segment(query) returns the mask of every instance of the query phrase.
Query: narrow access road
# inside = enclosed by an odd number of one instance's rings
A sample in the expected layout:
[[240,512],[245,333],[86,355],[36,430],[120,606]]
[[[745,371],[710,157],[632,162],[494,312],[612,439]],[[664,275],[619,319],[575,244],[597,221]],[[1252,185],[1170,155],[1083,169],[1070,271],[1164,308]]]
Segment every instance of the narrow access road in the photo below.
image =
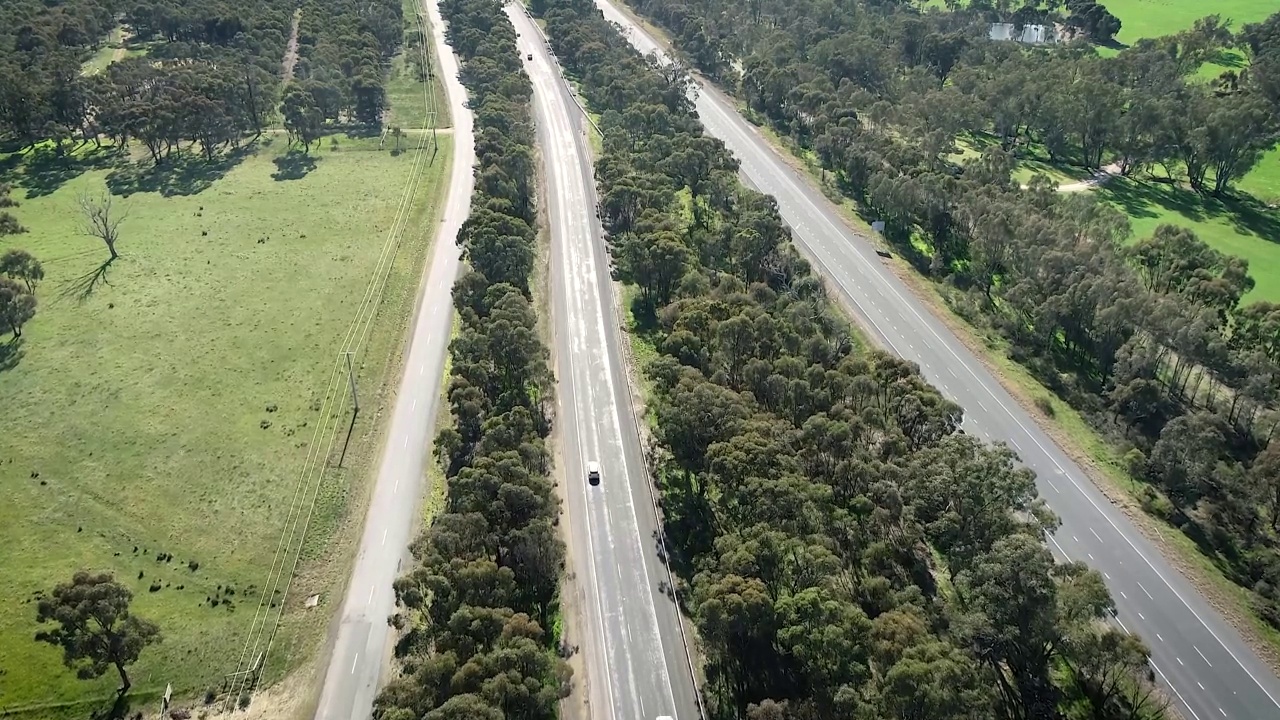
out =
[[453,166],[430,261],[430,268],[416,308],[409,348],[357,556],[345,598],[334,645],[315,716],[316,720],[364,720],[369,718],[391,650],[393,632],[386,621],[395,608],[393,586],[415,529],[440,390],[443,368],[452,328],[453,311],[451,290],[458,272],[460,253],[455,241],[459,229],[469,213],[473,184],[474,149],[471,112],[465,107],[466,93],[457,78],[458,64],[443,36],[443,25],[435,0],[427,0],[432,33],[453,117]]
[[[653,720],[661,716],[692,720],[699,716],[676,604],[661,589],[668,574],[658,557],[657,520],[632,407],[603,232],[594,210],[597,204],[587,136],[588,124],[572,99],[540,30],[519,5],[506,6],[519,35],[518,46],[533,85],[537,135],[544,165],[552,241],[551,264],[558,406],[557,421],[562,434],[565,466],[558,469],[559,481],[566,483],[572,530],[568,539],[580,609],[581,647],[588,670],[585,686],[591,720]],[[600,462],[602,479],[598,486],[588,484],[585,471],[589,461]]]
[[1121,173],[1120,163],[1112,163],[1093,172],[1088,179],[1059,185],[1058,192],[1065,193],[1089,191],[1105,184]]
[[[1040,493],[1063,522],[1049,544],[1060,558],[1084,562],[1102,573],[1118,605],[1117,623],[1146,640],[1154,673],[1170,689],[1177,709],[1191,720],[1273,720],[1280,717],[1280,683],[1237,632],[1097,488],[1006,391],[988,369],[877,256],[872,242],[850,229],[818,188],[784,161],[737,111],[733,101],[699,78],[696,108],[709,134],[722,139],[741,163],[742,175],[759,190],[773,196],[798,245],[883,347],[919,365],[925,377],[965,409],[965,430],[988,440],[1006,442],[1037,475]],[[595,0],[605,17],[621,26],[630,42],[642,52],[664,55],[662,47],[609,0]]]

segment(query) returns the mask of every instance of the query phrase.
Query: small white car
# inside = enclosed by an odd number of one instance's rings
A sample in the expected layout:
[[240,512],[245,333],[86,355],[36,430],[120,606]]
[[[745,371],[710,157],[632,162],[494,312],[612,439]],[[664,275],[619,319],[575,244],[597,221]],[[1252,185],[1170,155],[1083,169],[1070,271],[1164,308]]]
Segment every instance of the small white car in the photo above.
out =
[[587,464],[587,477],[589,484],[594,486],[600,484],[601,479],[600,466],[598,462],[594,461],[589,461]]

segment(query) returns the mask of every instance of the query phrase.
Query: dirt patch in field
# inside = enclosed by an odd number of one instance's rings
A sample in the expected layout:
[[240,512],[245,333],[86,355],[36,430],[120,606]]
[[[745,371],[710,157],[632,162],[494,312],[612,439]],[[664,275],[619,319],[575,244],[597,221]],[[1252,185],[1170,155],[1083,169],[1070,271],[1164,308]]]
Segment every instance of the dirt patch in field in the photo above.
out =
[[292,19],[290,33],[282,63],[282,75],[283,83],[286,84],[292,80],[296,63],[298,59],[298,44],[299,24],[302,11],[300,7],[295,12]]

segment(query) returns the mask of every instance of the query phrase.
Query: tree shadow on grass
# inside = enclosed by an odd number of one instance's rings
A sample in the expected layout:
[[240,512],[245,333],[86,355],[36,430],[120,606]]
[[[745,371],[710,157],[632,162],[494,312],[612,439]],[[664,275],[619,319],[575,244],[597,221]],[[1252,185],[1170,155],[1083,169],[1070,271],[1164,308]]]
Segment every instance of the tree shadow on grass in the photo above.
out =
[[24,188],[28,198],[47,196],[56,191],[69,181],[88,171],[110,166],[119,157],[116,148],[105,146],[59,154],[51,145],[41,145],[28,152],[11,155],[0,166],[0,174],[6,182],[11,182]]
[[350,139],[354,139],[378,137],[382,134],[382,125],[358,124],[351,124],[344,128],[346,137]]
[[1234,51],[1224,48],[1219,48],[1208,58],[1207,62],[1216,65],[1232,69],[1238,69],[1246,66],[1246,60],[1244,55],[1238,51]]
[[1133,218],[1155,218],[1161,216],[1158,207],[1179,214],[1189,220],[1200,222],[1206,219],[1206,206],[1204,197],[1188,189],[1170,184],[1124,178],[1114,178],[1102,188],[1102,196],[1119,206],[1122,211]]
[[1252,195],[1242,194],[1227,199],[1222,203],[1229,209],[1232,224],[1238,232],[1254,234],[1268,242],[1280,244],[1280,210],[1268,207]]
[[108,259],[92,270],[72,280],[62,287],[58,295],[59,299],[76,301],[81,303],[87,300],[93,293],[99,284],[105,285],[109,283],[107,278],[108,270],[115,259]]
[[304,177],[316,168],[316,160],[307,153],[297,150],[291,150],[284,155],[274,158],[273,162],[278,170],[272,174],[273,180],[280,181],[298,180]]
[[[110,698],[93,702],[89,707],[89,712],[85,717],[89,720],[124,720],[131,717],[131,713],[135,699],[128,694],[118,692]],[[137,716],[141,716],[140,711]]]
[[0,343],[0,373],[15,368],[19,363],[24,355],[23,346],[24,340],[20,337],[10,339],[4,343]]
[[650,335],[656,331],[658,326],[657,316],[654,308],[644,302],[638,293],[632,299],[630,305],[631,314],[634,322],[634,331],[641,335]]
[[193,195],[202,192],[239,164],[253,151],[251,146],[245,146],[209,160],[198,154],[186,152],[176,153],[155,165],[149,160],[126,163],[109,173],[106,179],[107,186],[113,194],[126,196],[139,192],[155,192],[167,197]]
[[[23,160],[23,155],[18,151],[0,157],[0,183],[5,183],[16,184],[21,179],[20,172]],[[0,152],[5,152],[1,148]]]
[[1161,216],[1158,208],[1175,213],[1190,221],[1197,222],[1226,218],[1237,232],[1246,235],[1254,235],[1267,241],[1280,243],[1280,210],[1269,208],[1251,195],[1240,193],[1219,198],[1194,192],[1187,188],[1171,184],[1116,178],[1102,189],[1105,197],[1115,203],[1130,216],[1136,218],[1155,218]]

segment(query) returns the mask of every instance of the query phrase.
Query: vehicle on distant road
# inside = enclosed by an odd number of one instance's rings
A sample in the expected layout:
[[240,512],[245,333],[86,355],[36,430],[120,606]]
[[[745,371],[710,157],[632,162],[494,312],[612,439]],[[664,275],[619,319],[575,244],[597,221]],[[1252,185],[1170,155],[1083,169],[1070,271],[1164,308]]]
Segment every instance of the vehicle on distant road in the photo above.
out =
[[587,476],[588,482],[592,485],[599,485],[601,480],[600,467],[598,462],[594,461],[590,461],[587,465]]
[[532,61],[533,57],[532,53],[528,53],[526,57],[528,61]]

